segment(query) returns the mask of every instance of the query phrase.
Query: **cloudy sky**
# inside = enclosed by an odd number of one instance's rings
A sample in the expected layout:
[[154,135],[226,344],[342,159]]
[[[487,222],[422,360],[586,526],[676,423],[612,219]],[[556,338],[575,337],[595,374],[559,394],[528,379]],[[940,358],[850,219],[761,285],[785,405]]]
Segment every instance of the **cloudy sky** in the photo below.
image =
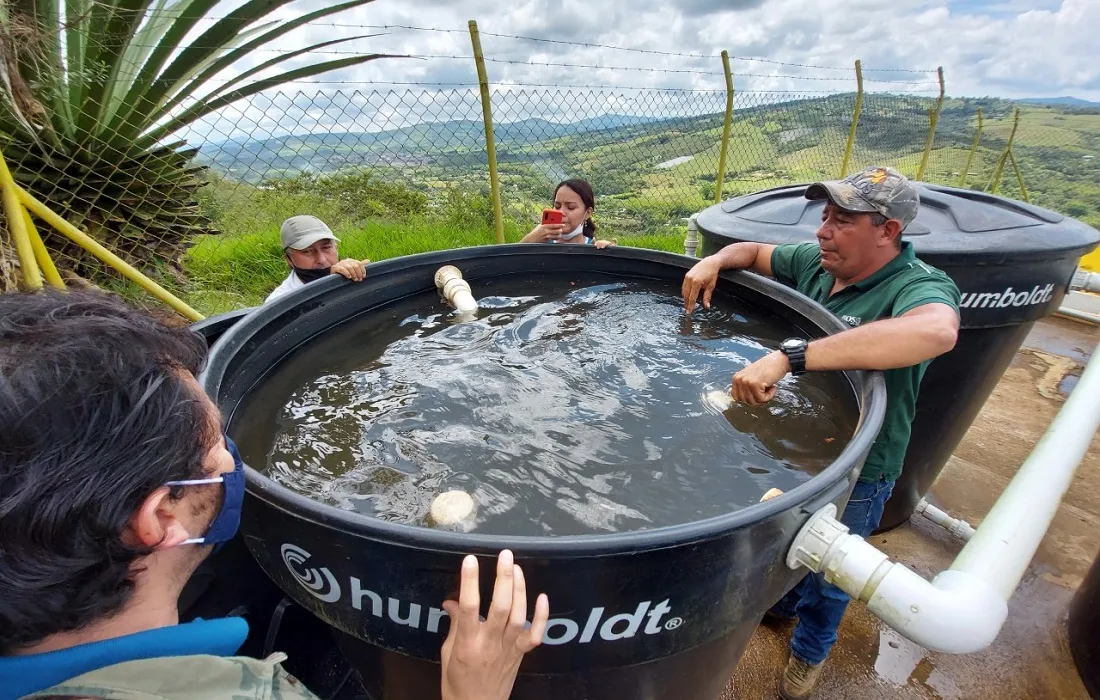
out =
[[[795,64],[846,67],[859,57],[866,68],[925,69],[943,65],[951,95],[1049,96],[1066,94],[1100,100],[1100,51],[1095,38],[1100,29],[1100,3],[1096,0],[731,0],[459,0],[376,0],[360,8],[334,16],[296,36],[295,42],[386,31],[386,36],[343,44],[333,50],[380,50],[422,55],[470,55],[467,20],[477,19],[482,32],[709,56],[726,49],[735,57],[758,58]],[[520,83],[609,84],[704,88],[721,86],[720,63],[716,58],[692,59],[484,36],[486,57],[521,61],[689,70],[702,73],[656,73],[489,63],[491,80]],[[337,79],[445,82],[470,82],[475,75],[468,59],[395,60],[342,73]],[[794,75],[821,78],[840,78],[838,72],[734,60],[734,73]],[[760,89],[819,89],[844,83],[753,78],[738,81]],[[363,29],[353,25],[404,25],[460,30],[453,33]],[[300,0],[285,15],[322,6],[319,0]],[[868,71],[868,79],[930,78]],[[894,84],[872,84],[883,90]]]
[[[853,90],[852,61],[862,59],[868,91],[935,94],[935,75],[934,68],[944,66],[948,95],[1023,97],[1070,95],[1100,101],[1100,51],[1094,38],[1100,30],[1100,0],[681,0],[669,3],[654,0],[375,0],[365,6],[323,19],[286,37],[277,50],[288,50],[331,39],[376,34],[382,35],[349,41],[291,63],[341,58],[359,52],[387,52],[429,57],[385,60],[339,71],[293,88],[305,90],[405,90],[403,83],[462,85],[477,84],[466,21],[477,19],[493,85],[654,87],[699,90],[722,89],[720,50],[729,50],[738,90],[806,92]],[[275,15],[287,18],[322,6],[323,0],[300,0]],[[496,34],[538,38],[544,41],[505,38]],[[596,44],[636,50],[628,51],[577,44]],[[270,59],[272,52],[257,55],[257,60]],[[421,31],[396,25],[444,30]]]

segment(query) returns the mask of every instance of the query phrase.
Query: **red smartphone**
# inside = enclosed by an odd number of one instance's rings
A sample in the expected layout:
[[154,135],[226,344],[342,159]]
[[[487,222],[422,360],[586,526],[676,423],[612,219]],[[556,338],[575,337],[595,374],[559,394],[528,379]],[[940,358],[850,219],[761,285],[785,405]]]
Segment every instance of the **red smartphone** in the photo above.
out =
[[563,214],[560,210],[554,209],[544,209],[542,216],[542,224],[547,225],[561,225],[563,222]]

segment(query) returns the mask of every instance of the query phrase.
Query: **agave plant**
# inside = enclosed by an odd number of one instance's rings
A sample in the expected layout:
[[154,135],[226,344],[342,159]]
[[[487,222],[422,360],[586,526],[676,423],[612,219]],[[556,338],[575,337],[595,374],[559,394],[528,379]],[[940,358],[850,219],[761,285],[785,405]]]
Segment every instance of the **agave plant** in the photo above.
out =
[[[275,86],[381,58],[385,54],[358,54],[290,69],[280,64],[313,51],[366,36],[356,36],[322,42],[299,50],[282,52],[229,79],[218,77],[259,49],[270,48],[284,35],[312,21],[369,3],[373,0],[349,0],[287,20],[267,21],[271,14],[293,0],[248,0],[227,13],[226,3],[213,0],[0,0],[0,145],[17,181],[35,196],[145,271],[175,274],[182,254],[193,234],[214,232],[196,203],[196,192],[204,184],[203,169],[193,161],[198,149],[174,136],[187,126],[225,106]],[[56,234],[43,233],[54,257],[79,276],[95,275],[98,269],[89,257]],[[0,239],[0,268],[4,256]]]

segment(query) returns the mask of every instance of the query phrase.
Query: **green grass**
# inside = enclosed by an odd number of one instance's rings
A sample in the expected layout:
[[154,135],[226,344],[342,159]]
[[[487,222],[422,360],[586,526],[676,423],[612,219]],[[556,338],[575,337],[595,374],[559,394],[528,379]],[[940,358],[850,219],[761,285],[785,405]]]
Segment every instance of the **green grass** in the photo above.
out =
[[[285,217],[308,212],[325,220],[342,239],[341,255],[372,260],[494,242],[486,164],[429,158],[409,165],[350,167],[340,175],[370,173],[354,190],[330,191],[310,185],[292,193],[218,178],[204,191],[202,204],[223,234],[198,239],[184,261],[187,286],[181,294],[200,311],[211,313],[258,303],[288,274],[278,243],[278,229]],[[600,237],[617,238],[620,245],[681,252],[685,233],[682,219],[712,204],[721,130],[720,114],[692,120],[626,129],[617,135],[574,135],[504,144],[500,166],[507,241],[516,241],[535,224],[559,172],[588,178],[596,189]],[[729,197],[777,186],[837,176],[844,151],[852,105],[848,96],[739,110],[734,115],[723,194]],[[1057,108],[1023,107],[1014,150],[1032,201],[1100,227],[1100,113]],[[1012,103],[996,100],[947,100],[925,176],[927,181],[955,185],[969,153],[979,105],[984,108],[985,126],[967,185],[985,189],[1012,125]],[[928,100],[870,95],[847,172],[872,164],[892,165],[914,176],[926,138]],[[469,150],[459,139],[415,149],[430,156]],[[1012,197],[1021,196],[1012,168],[1006,167],[999,192]],[[695,158],[672,168],[656,170],[658,163],[689,154]],[[284,146],[308,157],[313,147],[290,140]],[[411,200],[389,184],[416,194]]]
[[[189,280],[188,289],[183,295],[188,303],[204,314],[209,315],[262,303],[267,294],[287,276],[288,270],[280,248],[278,230],[273,228],[259,232],[233,235],[208,236],[196,241],[185,259],[184,268]],[[334,231],[340,239],[340,256],[377,261],[399,256],[495,243],[495,231],[486,224],[463,225],[427,217],[419,217],[401,221],[377,219],[356,227],[335,227]],[[684,227],[672,226],[666,232],[645,235],[617,237],[617,244],[683,253]],[[506,242],[517,243],[530,229],[514,221],[507,221],[505,229]]]

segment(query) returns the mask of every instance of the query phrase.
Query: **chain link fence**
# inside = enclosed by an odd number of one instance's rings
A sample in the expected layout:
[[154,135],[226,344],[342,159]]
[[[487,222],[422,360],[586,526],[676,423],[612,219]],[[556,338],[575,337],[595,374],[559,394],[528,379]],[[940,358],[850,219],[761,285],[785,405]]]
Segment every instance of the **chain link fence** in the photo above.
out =
[[[4,154],[21,186],[206,314],[257,304],[288,273],[277,239],[280,223],[289,216],[308,212],[325,220],[341,239],[341,257],[380,258],[495,241],[482,106],[476,88],[262,93],[230,105],[180,131],[181,142],[156,146],[107,138],[83,160],[0,134]],[[626,244],[682,251],[686,217],[714,203],[725,114],[726,92],[648,89],[600,90],[509,87],[494,89],[491,100],[507,241],[517,241],[536,224],[558,181],[574,176],[590,180],[596,192],[599,235]],[[943,102],[924,173],[925,181],[990,190],[998,168],[997,190],[1100,225],[1100,109],[1016,104],[999,99],[947,99]],[[721,197],[726,198],[770,187],[840,176],[856,101],[855,93],[746,92],[736,93]],[[891,165],[914,177],[923,161],[935,98],[869,92],[864,97],[847,171],[873,164]],[[67,239],[41,225],[39,230],[68,280],[84,279],[138,297],[138,292]],[[13,259],[0,248],[0,274],[13,272]]]

